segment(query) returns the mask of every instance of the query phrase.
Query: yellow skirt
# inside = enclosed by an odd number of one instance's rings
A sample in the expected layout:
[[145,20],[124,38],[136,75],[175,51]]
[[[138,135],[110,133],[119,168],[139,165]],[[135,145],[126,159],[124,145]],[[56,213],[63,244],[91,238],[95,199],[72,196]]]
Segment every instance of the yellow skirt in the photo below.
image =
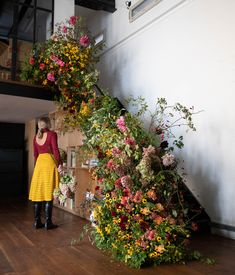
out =
[[53,200],[53,192],[55,188],[58,188],[59,184],[59,175],[58,171],[53,155],[52,155],[48,153],[43,153],[38,156],[34,170],[31,182],[30,190],[29,195],[29,200],[36,201],[34,202],[41,201],[49,201]]

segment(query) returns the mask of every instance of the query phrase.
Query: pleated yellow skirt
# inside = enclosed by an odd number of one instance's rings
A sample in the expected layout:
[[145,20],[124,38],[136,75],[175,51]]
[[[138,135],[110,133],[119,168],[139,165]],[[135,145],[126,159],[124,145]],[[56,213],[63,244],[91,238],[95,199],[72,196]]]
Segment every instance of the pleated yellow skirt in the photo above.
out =
[[30,190],[29,195],[29,200],[36,201],[34,202],[41,201],[51,201],[53,198],[53,192],[55,188],[58,188],[59,184],[59,175],[57,167],[54,159],[52,154],[47,153],[43,153],[38,156],[34,170],[31,182]]

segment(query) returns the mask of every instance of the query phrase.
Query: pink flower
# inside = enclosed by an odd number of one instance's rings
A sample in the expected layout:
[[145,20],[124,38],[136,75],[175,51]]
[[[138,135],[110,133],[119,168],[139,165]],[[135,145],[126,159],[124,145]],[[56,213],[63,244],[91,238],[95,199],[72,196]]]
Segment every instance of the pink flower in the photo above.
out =
[[174,163],[175,158],[174,155],[168,153],[166,154],[162,157],[162,161],[164,166],[169,166]]
[[153,240],[155,237],[156,231],[154,230],[148,230],[147,232],[146,230],[145,237],[145,238],[149,240]]
[[65,64],[62,60],[58,59],[56,63],[60,66],[62,67],[66,65]]
[[133,145],[136,145],[136,143],[134,139],[129,137],[126,137],[125,142],[125,144],[131,145],[135,146]]
[[69,20],[69,22],[71,25],[75,25],[77,20],[77,17],[75,16],[71,16]]
[[39,69],[42,70],[44,70],[46,65],[44,63],[40,63],[39,65]]
[[134,196],[133,201],[136,203],[140,203],[142,199],[142,191],[140,190],[138,190]]
[[114,165],[113,160],[109,160],[107,164],[107,168],[112,169],[114,168]]
[[29,58],[29,63],[30,65],[34,65],[35,63],[35,59],[32,57]]
[[127,130],[127,126],[126,128],[124,117],[122,116],[120,116],[120,118],[116,120],[116,124],[118,128],[121,132],[126,132]]
[[103,178],[99,178],[98,181],[99,184],[102,184],[104,180]]
[[143,241],[142,242],[141,240],[140,245],[144,250],[147,248],[147,243]]
[[47,79],[50,81],[54,82],[55,80],[54,73],[48,73],[47,75]]
[[69,188],[67,184],[61,184],[60,187],[61,192],[64,196],[68,197],[69,193]]
[[89,45],[90,41],[88,36],[87,35],[83,35],[80,39],[79,41],[82,46],[87,47]]
[[117,195],[115,191],[112,191],[111,193],[111,197],[114,198],[115,197],[116,199]]
[[118,148],[116,147],[112,149],[112,152],[113,156],[116,156],[120,154],[121,152],[122,151]]
[[62,32],[65,33],[67,33],[67,26],[64,25],[62,28]]
[[51,60],[55,62],[57,62],[58,58],[56,55],[52,54],[50,57]]

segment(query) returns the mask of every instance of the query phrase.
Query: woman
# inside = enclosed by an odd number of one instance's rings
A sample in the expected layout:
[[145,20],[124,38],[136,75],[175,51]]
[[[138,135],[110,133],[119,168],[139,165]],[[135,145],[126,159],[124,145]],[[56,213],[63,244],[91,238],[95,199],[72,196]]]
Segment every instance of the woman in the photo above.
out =
[[[47,230],[56,228],[58,226],[52,223],[53,194],[54,189],[59,187],[59,175],[58,171],[60,168],[60,155],[57,142],[57,134],[53,131],[49,130],[50,126],[50,121],[48,117],[43,117],[38,120],[38,131],[34,139],[34,148],[35,166],[31,183],[29,196],[29,200],[34,201],[34,217],[35,219],[34,226],[36,229],[45,227]],[[45,226],[41,221],[41,210],[44,201],[45,207]]]

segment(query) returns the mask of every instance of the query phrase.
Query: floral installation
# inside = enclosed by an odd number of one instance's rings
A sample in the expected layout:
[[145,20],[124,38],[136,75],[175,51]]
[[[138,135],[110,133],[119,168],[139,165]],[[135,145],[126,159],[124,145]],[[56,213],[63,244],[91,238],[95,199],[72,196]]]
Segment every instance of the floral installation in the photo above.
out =
[[36,44],[33,49],[29,58],[27,58],[24,64],[21,75],[21,79],[45,86],[56,92],[56,100],[60,109],[68,111],[70,115],[77,116],[80,111],[82,115],[85,111],[85,103],[94,96],[94,84],[97,82],[99,74],[93,65],[97,63],[98,59],[97,55],[102,48],[102,44],[96,45],[94,39],[88,30],[82,17],[75,16],[71,16],[67,21],[56,25],[56,29],[53,35],[45,42],[40,44]]
[[[193,220],[196,215],[200,213],[201,209],[190,209],[190,203],[183,197],[186,191],[183,179],[177,172],[177,161],[173,153],[174,147],[169,145],[171,136],[174,140],[172,144],[181,149],[183,144],[181,135],[177,140],[170,128],[174,127],[175,123],[171,124],[169,128],[162,120],[161,129],[151,121],[151,132],[147,133],[137,115],[133,115],[122,109],[116,100],[107,95],[98,97],[93,104],[93,111],[88,121],[86,117],[83,130],[86,135],[84,146],[92,151],[96,151],[99,160],[98,165],[93,171],[93,175],[97,180],[97,185],[94,194],[88,192],[86,202],[91,210],[90,219],[91,223],[90,234],[95,244],[101,249],[107,250],[117,259],[126,263],[131,267],[139,268],[146,263],[153,263],[157,264],[171,262],[183,262],[188,259],[194,258],[199,254],[189,251],[188,246],[192,230],[196,230],[197,226]],[[177,104],[170,110],[177,113],[181,119],[175,119],[176,123],[186,124],[189,129],[195,130],[192,120],[192,110]],[[159,111],[158,115],[165,116],[167,102],[162,99],[158,99],[156,107]],[[142,106],[142,110],[138,112],[139,117],[146,108]],[[182,112],[187,114],[182,116]]]
[[58,203],[63,204],[66,202],[67,198],[74,198],[74,194],[76,190],[76,184],[75,177],[70,174],[71,173],[66,173],[64,172],[60,177],[59,188],[55,189],[53,194],[54,196],[55,201],[60,202]]
[[[117,100],[104,93],[96,97],[94,87],[98,79],[98,73],[93,66],[97,61],[96,54],[100,49],[95,46],[94,40],[83,24],[82,18],[72,16],[66,22],[59,25],[57,31],[46,43],[36,46],[26,64],[22,74],[22,78],[50,88],[56,92],[56,101],[65,114],[64,125],[64,130],[80,128],[85,137],[83,149],[98,157],[98,165],[92,168],[93,176],[97,183],[94,194],[87,191],[84,204],[88,203],[90,210],[91,226],[85,229],[98,248],[110,252],[113,257],[131,267],[138,268],[149,262],[154,264],[184,262],[188,259],[199,258],[198,253],[191,252],[188,247],[192,230],[197,230],[197,225],[194,219],[202,210],[192,206],[185,196],[186,190],[184,180],[177,170],[177,159],[173,153],[175,148],[183,148],[183,136],[176,137],[173,132],[174,127],[187,126],[188,129],[195,130],[192,120],[193,108],[188,108],[178,103],[170,107],[164,98],[158,98],[156,108],[152,115],[148,133],[140,118],[149,109],[143,98],[133,99],[127,103],[137,107],[137,113],[128,113]],[[68,182],[74,182],[70,175],[64,175],[61,180],[59,189],[54,193],[56,199],[62,202],[72,193]]]

